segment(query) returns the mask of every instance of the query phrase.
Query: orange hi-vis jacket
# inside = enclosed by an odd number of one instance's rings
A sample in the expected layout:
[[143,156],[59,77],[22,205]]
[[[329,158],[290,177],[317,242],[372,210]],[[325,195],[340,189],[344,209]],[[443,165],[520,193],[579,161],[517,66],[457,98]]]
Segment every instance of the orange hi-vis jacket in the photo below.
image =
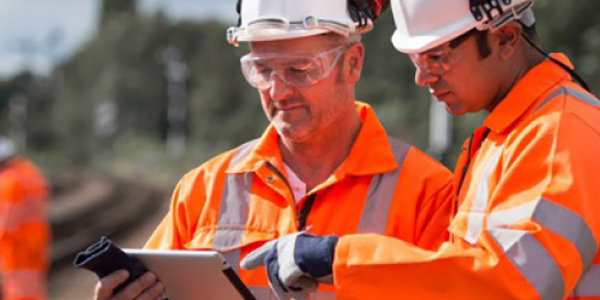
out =
[[[416,149],[388,136],[368,104],[357,103],[357,109],[362,120],[362,126],[347,158],[329,179],[313,189],[296,205],[285,175],[285,170],[278,144],[278,134],[271,125],[260,140],[250,142],[233,151],[222,154],[189,173],[180,181],[174,193],[170,211],[148,242],[145,248],[174,249],[215,249],[225,254],[226,259],[235,267],[246,254],[268,241],[298,231],[299,224],[307,215],[306,226],[311,234],[340,236],[356,233],[377,233],[401,239],[428,249],[435,249],[445,240],[453,203],[452,174],[443,166]],[[253,271],[237,270],[241,278],[259,299],[277,299],[270,291],[264,267]],[[318,291],[315,299],[336,299],[331,286]]]
[[[451,239],[434,252],[419,248],[399,240],[373,235],[353,235],[340,238],[334,261],[334,279],[339,299],[600,299],[600,257],[597,250],[600,237],[600,119],[600,101],[572,81],[568,73],[548,59],[528,72],[512,89],[476,132],[469,151],[464,151],[456,172],[464,169],[462,164],[472,160],[458,197],[459,207],[450,227]],[[565,55],[555,54],[555,58],[570,66]]]
[[42,175],[32,164],[21,158],[13,158],[3,163],[0,167],[0,281],[2,285],[1,300],[39,300],[46,299],[46,277],[48,266],[48,255],[50,236],[50,231],[46,216],[47,206],[47,187]]

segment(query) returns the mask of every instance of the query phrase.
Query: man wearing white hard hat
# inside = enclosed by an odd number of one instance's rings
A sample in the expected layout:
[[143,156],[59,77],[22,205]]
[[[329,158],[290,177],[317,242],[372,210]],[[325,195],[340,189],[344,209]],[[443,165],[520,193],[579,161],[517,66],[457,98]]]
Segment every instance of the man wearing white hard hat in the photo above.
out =
[[[395,48],[409,55],[416,68],[415,83],[425,87],[445,105],[450,113],[458,115],[486,110],[490,114],[465,145],[455,172],[456,210],[449,229],[450,240],[433,252],[399,240],[379,235],[348,235],[328,244],[332,259],[326,262],[332,269],[338,299],[600,299],[600,188],[600,101],[589,92],[585,83],[575,72],[567,57],[558,53],[548,55],[540,48],[536,34],[532,0],[390,0],[397,27],[392,39]],[[294,250],[303,248],[301,240],[287,249],[259,248],[256,256],[275,256],[281,265],[298,261]],[[302,253],[302,260],[311,260],[322,255],[317,251]],[[277,280],[294,284],[295,277],[279,273]],[[328,239],[315,237],[315,244]]]
[[32,163],[21,157],[17,156],[17,150],[15,145],[10,139],[0,136],[0,288],[0,292],[2,300],[42,300],[46,299],[46,278],[49,265],[48,253],[50,242],[50,231],[46,216],[47,196],[48,191],[44,178]]
[[[221,252],[258,299],[274,299],[265,270],[241,270],[238,262],[257,247],[283,236],[290,240],[304,240],[311,249],[324,249],[318,260],[286,265],[270,264],[267,268],[289,274],[301,274],[301,270],[311,270],[315,276],[293,285],[275,281],[271,283],[274,293],[281,298],[306,299],[311,292],[311,299],[336,299],[332,286],[316,290],[318,281],[331,282],[331,268],[320,268],[321,259],[327,260],[330,256],[327,243],[312,244],[311,236],[298,233],[306,231],[319,236],[340,236],[356,233],[375,233],[400,239],[427,249],[436,249],[444,240],[452,205],[452,176],[444,167],[416,149],[397,139],[388,136],[369,105],[355,101],[354,86],[361,76],[364,48],[360,42],[360,34],[370,30],[376,17],[386,5],[378,1],[346,0],[243,0],[237,5],[241,13],[239,25],[228,30],[228,39],[231,44],[249,43],[250,52],[241,58],[242,71],[248,82],[258,90],[264,111],[271,124],[260,138],[220,155],[187,174],[180,182],[173,196],[171,210],[145,246],[154,249],[213,249]],[[119,272],[104,278],[98,285],[95,299],[153,299],[161,294],[162,287],[150,273],[113,296],[113,289],[126,279],[126,273]]]

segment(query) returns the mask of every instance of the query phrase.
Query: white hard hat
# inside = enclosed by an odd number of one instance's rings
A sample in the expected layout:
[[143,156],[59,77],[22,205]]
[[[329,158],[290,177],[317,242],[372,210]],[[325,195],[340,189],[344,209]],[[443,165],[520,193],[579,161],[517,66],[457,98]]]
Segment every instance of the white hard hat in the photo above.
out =
[[16,155],[16,146],[13,141],[7,138],[0,136],[0,162],[10,158]]
[[406,53],[420,53],[436,47],[474,28],[480,31],[499,28],[513,20],[517,19],[527,26],[533,25],[535,19],[531,8],[537,0],[390,0],[396,26],[396,30],[392,38],[392,43],[398,51]]
[[[356,32],[363,33],[372,29],[372,22],[387,5],[388,0],[247,0],[238,0],[238,11],[240,15],[240,21],[237,27],[230,27],[227,32],[227,37],[230,44],[236,45],[240,42],[280,40],[317,35],[329,32],[337,33],[341,35],[348,36]],[[360,3],[360,7],[356,7],[356,3]]]

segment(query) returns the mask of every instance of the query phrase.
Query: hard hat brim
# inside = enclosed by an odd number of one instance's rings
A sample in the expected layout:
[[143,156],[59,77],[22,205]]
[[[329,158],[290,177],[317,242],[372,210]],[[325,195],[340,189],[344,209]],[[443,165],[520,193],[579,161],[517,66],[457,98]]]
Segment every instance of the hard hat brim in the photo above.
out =
[[251,42],[270,41],[283,40],[299,38],[320,35],[329,32],[329,31],[322,29],[313,29],[309,30],[297,30],[276,34],[251,35],[247,35],[241,36],[237,39],[241,42]]
[[[476,23],[468,19],[464,19],[454,24],[451,29],[446,28],[442,31],[438,32],[429,32],[426,34],[422,34],[409,36],[406,32],[396,30],[391,39],[394,46],[399,52],[410,54],[415,53],[421,53],[439,46],[463,34],[476,27]],[[452,34],[448,36],[448,32],[452,32]]]

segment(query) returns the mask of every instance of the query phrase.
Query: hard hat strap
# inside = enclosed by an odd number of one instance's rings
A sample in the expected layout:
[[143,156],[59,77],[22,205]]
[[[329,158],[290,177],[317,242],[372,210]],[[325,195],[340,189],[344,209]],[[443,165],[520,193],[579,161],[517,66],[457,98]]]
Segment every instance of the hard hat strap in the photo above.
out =
[[540,53],[559,66],[569,73],[586,91],[591,92],[591,90],[589,86],[585,80],[574,70],[558,60],[552,57],[547,53],[539,47],[528,37],[523,33],[522,32],[522,36],[527,42],[529,44]]
[[240,27],[242,23],[241,16],[241,12],[242,0],[238,0],[236,6],[236,11],[238,14],[238,22],[237,27]]

